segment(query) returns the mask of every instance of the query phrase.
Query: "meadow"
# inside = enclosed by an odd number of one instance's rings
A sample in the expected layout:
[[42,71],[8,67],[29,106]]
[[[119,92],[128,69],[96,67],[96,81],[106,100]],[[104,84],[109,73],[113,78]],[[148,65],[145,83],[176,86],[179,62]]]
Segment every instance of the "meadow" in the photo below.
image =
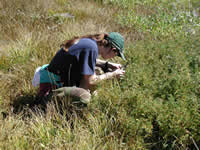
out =
[[[99,149],[114,150],[123,149],[144,150],[148,149],[157,150],[173,150],[200,149],[200,2],[196,0],[75,0],[14,0],[0,0],[0,125],[0,149],[66,149]],[[128,64],[126,71],[125,78],[101,83],[97,86],[98,95],[93,97],[88,107],[80,108],[69,103],[61,107],[54,103],[49,103],[46,112],[37,107],[33,110],[30,106],[36,100],[38,89],[33,87],[31,83],[34,72],[37,67],[48,63],[57,51],[64,40],[77,36],[113,31],[119,32],[126,38],[125,49],[125,54]],[[119,57],[109,61],[125,64]]]

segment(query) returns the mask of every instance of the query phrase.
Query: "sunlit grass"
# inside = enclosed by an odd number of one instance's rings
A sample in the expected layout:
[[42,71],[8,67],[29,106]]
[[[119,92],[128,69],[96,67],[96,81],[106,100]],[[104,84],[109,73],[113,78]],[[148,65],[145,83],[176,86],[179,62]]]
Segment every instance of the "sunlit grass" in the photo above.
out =
[[[193,10],[197,10],[199,3],[195,0],[172,1],[168,2],[163,1],[137,0],[96,0],[92,1],[76,0],[49,0],[45,1],[35,0],[27,0],[7,1],[0,0],[0,45],[0,105],[0,149],[198,149],[200,141],[200,116],[199,112],[200,104],[200,51],[199,16],[193,15]],[[126,69],[125,78],[101,83],[98,87],[98,95],[92,97],[91,103],[85,108],[78,108],[68,103],[64,107],[54,103],[49,104],[46,113],[39,109],[31,109],[30,105],[36,98],[38,88],[32,88],[31,82],[35,69],[39,66],[49,63],[63,41],[76,36],[111,31],[121,32],[126,38],[125,55],[129,63]],[[58,16],[67,12],[68,17]],[[116,62],[126,63],[117,58]]]

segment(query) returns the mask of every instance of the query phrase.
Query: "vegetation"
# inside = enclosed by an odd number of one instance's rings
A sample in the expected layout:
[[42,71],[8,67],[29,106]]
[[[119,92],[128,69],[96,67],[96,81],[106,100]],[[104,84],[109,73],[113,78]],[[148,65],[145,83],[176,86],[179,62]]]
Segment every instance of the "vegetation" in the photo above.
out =
[[[159,150],[164,149],[200,149],[200,143],[200,22],[200,4],[198,0],[165,1],[161,0],[84,0],[17,0],[13,1],[5,0],[0,0],[0,88],[0,123],[0,149],[155,149]],[[37,88],[33,88],[31,83],[34,72],[37,67],[49,62],[58,49],[61,42],[74,36],[111,31],[120,32],[126,38],[125,55],[129,64],[126,70],[125,78],[119,81],[115,80],[101,83],[98,87],[98,95],[93,97],[88,107],[80,108],[69,103],[61,106],[52,102],[49,104],[46,113],[39,108],[31,109],[31,105],[37,98]],[[120,63],[126,64],[118,58],[113,60]]]

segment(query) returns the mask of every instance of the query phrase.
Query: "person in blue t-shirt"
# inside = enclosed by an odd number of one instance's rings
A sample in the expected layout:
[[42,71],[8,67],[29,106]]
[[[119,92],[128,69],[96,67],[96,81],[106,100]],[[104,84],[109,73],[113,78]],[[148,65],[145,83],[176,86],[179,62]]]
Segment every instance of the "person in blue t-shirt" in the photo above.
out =
[[[69,95],[81,98],[80,99],[82,103],[87,103],[90,101],[90,91],[94,85],[96,85],[99,81],[113,78],[115,77],[120,78],[124,75],[125,71],[122,69],[122,65],[120,64],[113,63],[98,59],[99,54],[103,59],[109,59],[118,56],[125,60],[123,52],[124,46],[124,39],[122,35],[117,32],[111,32],[108,34],[102,34],[88,35],[80,37],[76,37],[70,40],[65,41],[61,46],[61,49],[58,51],[49,64],[42,66],[40,70],[40,88],[39,97],[45,97],[49,95],[49,93],[55,93],[59,96],[64,96]],[[110,72],[106,72],[102,74],[98,75],[95,72],[95,67],[110,68]]]

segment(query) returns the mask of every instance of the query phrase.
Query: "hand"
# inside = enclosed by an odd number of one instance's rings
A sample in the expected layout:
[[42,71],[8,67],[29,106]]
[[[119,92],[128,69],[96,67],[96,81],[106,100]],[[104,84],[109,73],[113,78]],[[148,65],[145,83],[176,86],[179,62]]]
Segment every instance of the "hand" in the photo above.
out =
[[121,69],[117,69],[113,72],[113,76],[116,76],[114,77],[120,78],[124,77],[125,71],[126,70]]

